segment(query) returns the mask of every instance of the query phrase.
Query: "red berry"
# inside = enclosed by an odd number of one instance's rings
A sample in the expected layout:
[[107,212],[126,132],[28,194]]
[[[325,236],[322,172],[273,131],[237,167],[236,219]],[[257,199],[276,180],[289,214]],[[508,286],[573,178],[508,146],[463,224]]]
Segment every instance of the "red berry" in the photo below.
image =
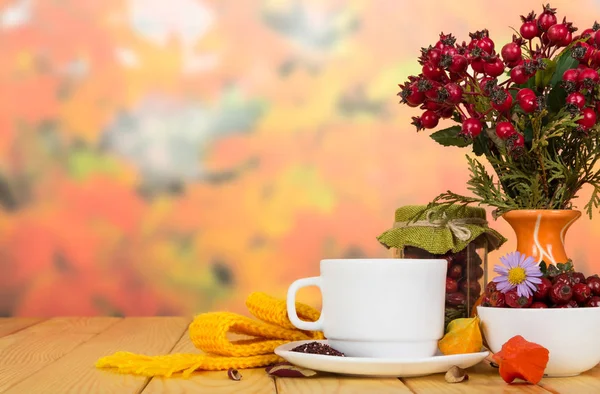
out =
[[600,35],[596,34],[594,36],[594,40],[593,40],[595,45],[597,46],[595,47],[600,47]]
[[591,298],[586,304],[587,307],[600,307],[600,298],[599,296],[595,296]]
[[482,267],[480,266],[473,266],[469,268],[468,273],[468,278],[471,279],[479,279],[483,277],[484,273],[484,271]]
[[466,297],[464,293],[458,292],[453,292],[455,293],[450,293],[446,294],[446,303],[453,306],[457,306],[464,305],[466,302]]
[[576,308],[580,306],[573,300],[572,300],[565,304],[557,305],[556,304],[556,308]]
[[481,287],[480,283],[476,280],[470,280],[468,281],[464,279],[459,282],[459,287],[462,292],[466,294],[474,295],[478,296],[481,292]]
[[487,296],[487,298],[488,306],[493,307],[498,307],[502,308],[506,306],[506,301],[505,294],[499,291],[495,291],[491,293]]
[[516,99],[520,101],[523,97],[530,96],[536,97],[534,91],[528,88],[523,88],[519,90],[519,91],[516,95]]
[[504,89],[499,89],[492,92],[491,97],[492,98],[491,103],[493,108],[500,112],[506,112],[511,108],[513,100],[512,97],[508,91]]
[[494,59],[490,61],[486,61],[484,64],[484,72],[488,75],[492,77],[496,77],[501,75],[504,71],[504,64],[500,58],[496,57]]
[[463,89],[457,84],[452,82],[445,85],[445,89],[448,95],[448,97],[446,101],[453,104],[457,104],[461,102],[462,100]]
[[572,55],[575,59],[579,60],[580,64],[579,67],[586,68],[586,64],[590,61],[589,60],[593,53],[593,47],[588,44],[584,42],[579,42],[572,48]]
[[427,78],[432,80],[437,81],[441,80],[445,74],[443,69],[428,62],[423,65],[422,70],[423,75]]
[[541,279],[541,283],[536,285],[537,289],[535,293],[533,295],[534,300],[539,301],[544,301],[547,299],[548,295],[549,292],[552,287],[552,283],[548,278],[542,277]]
[[426,100],[421,108],[423,109],[435,111],[440,110],[442,107],[443,106],[439,103],[435,101],[430,100]]
[[496,78],[488,77],[483,77],[479,83],[480,88],[486,96],[487,95],[488,95],[494,90],[497,85],[497,80]]
[[549,293],[551,301],[556,304],[566,304],[571,300],[573,293],[571,286],[563,283],[556,283],[551,289]]
[[516,133],[515,135],[508,139],[509,142],[508,147],[510,152],[518,152],[524,147],[525,143],[524,137],[521,133]]
[[445,119],[452,117],[452,116],[454,113],[454,107],[443,107],[439,112],[440,117],[443,118],[447,118]]
[[591,290],[593,295],[596,296],[600,296],[600,277],[597,276],[599,275],[596,275],[588,277],[586,281],[588,286]]
[[476,43],[477,47],[481,49],[483,51],[489,54],[492,54],[494,50],[494,42],[488,37],[483,37]]
[[478,119],[472,118],[467,118],[462,124],[461,130],[461,134],[467,137],[475,138],[481,133],[482,129],[482,123]]
[[427,50],[427,59],[432,65],[437,66],[438,66],[439,62],[440,62],[442,53],[439,49],[435,48],[430,48],[432,49]]
[[590,297],[591,299],[591,290],[586,284],[582,283],[578,283],[574,285],[573,286],[573,298],[576,302],[581,303],[585,303]]
[[593,108],[584,108],[580,114],[584,117],[576,122],[583,127],[585,129],[586,129],[590,128],[596,124],[596,114]]
[[447,276],[454,279],[458,280],[462,277],[463,269],[462,265],[458,264],[454,264],[448,269]]
[[569,94],[566,99],[566,103],[576,107],[579,109],[583,109],[584,105],[585,107],[586,100],[584,95],[578,92],[574,92],[574,93]]
[[534,38],[538,35],[538,27],[536,22],[534,21],[526,21],[528,22],[524,22],[520,28],[520,32],[523,38],[530,40]]
[[425,94],[419,90],[416,83],[403,87],[402,91],[399,94],[402,100],[402,102],[407,104],[410,106],[415,107],[423,103],[425,99]]
[[472,68],[475,72],[482,73],[484,72],[485,61],[483,59],[479,58],[472,60],[471,65]]
[[504,61],[508,63],[511,63],[521,59],[522,55],[521,49],[519,45],[514,42],[510,42],[503,46],[501,51],[501,55]]
[[497,291],[497,286],[496,282],[492,281],[490,281],[485,287],[485,293],[489,295],[490,294],[496,291]]
[[503,140],[504,140],[510,137],[516,133],[516,131],[513,125],[509,122],[504,121],[502,122],[497,123],[496,128],[496,133],[499,138]]
[[512,308],[527,308],[532,305],[533,300],[533,296],[526,297],[517,295],[517,289],[512,289],[505,293],[505,301],[508,306]]
[[523,84],[527,82],[531,77],[531,75],[526,73],[525,68],[521,65],[520,65],[511,69],[510,73],[510,77],[512,81],[516,84]]
[[458,52],[456,48],[452,46],[445,46],[442,50],[441,52],[442,56],[447,56],[452,57],[458,54]]
[[569,32],[568,28],[565,24],[561,23],[562,24],[554,24],[548,29],[547,34],[549,40],[554,43],[559,43],[566,38]]
[[448,68],[452,73],[456,73],[458,74],[462,73],[467,70],[468,65],[468,61],[465,56],[460,55],[456,55],[452,57],[452,61]]
[[453,293],[458,291],[458,282],[454,279],[447,277],[446,280],[446,293]]
[[563,73],[562,78],[562,80],[566,82],[570,82],[577,83],[578,78],[579,74],[579,69],[568,69]]
[[570,275],[572,275],[572,280],[574,284],[581,283],[586,283],[586,279],[584,274],[580,272],[574,272]]
[[571,274],[572,273],[561,273],[554,278],[553,283],[554,285],[559,284],[561,284],[571,286],[574,284],[573,278]]
[[439,115],[435,112],[430,110],[426,110],[421,116],[421,123],[423,128],[430,129],[434,128],[438,125],[439,119]]
[[587,29],[586,29],[581,33],[580,38],[585,39],[587,37],[589,42],[594,42],[594,40],[596,32],[593,28],[589,28]]
[[535,301],[537,302],[533,302],[530,307],[532,309],[539,308],[537,309],[544,308],[548,308],[547,304],[546,304],[543,302]]
[[538,107],[537,98],[534,96],[528,96],[530,95],[522,97],[519,101],[519,104],[525,113],[531,113],[535,111]]
[[541,30],[545,32],[546,31],[548,31],[551,26],[556,24],[557,23],[557,19],[555,15],[555,9],[549,8],[551,7],[546,6],[543,13],[538,17],[538,24]]
[[578,78],[578,82],[582,84],[584,86],[590,88],[594,87],[598,82],[600,78],[597,71],[591,68],[585,68],[580,71]]
[[563,47],[567,46],[572,42],[573,38],[572,34],[569,30],[568,32],[564,39],[559,42],[558,45],[559,47]]

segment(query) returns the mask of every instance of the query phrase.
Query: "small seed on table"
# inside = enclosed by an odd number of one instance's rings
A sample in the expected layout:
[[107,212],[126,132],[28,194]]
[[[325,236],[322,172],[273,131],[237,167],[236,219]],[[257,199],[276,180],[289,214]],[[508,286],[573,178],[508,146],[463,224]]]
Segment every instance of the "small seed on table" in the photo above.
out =
[[242,378],[242,376],[237,369],[231,368],[227,371],[227,372],[229,379],[236,381],[240,381]]

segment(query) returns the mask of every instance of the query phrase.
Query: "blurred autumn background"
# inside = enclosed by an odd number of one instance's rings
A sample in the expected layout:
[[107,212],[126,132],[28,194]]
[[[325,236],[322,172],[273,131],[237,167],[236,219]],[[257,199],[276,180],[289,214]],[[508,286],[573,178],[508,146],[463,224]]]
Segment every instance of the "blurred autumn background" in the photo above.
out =
[[[397,104],[397,84],[418,71],[418,48],[435,42],[440,31],[455,33],[462,41],[472,31],[487,27],[498,46],[509,40],[521,14],[541,9],[539,1],[445,1],[395,2],[389,1],[135,0],[0,0],[0,315],[180,315],[219,309],[244,310],[244,299],[250,291],[262,290],[283,298],[288,285],[298,277],[317,275],[320,258],[391,256],[374,238],[392,224],[395,207],[426,202],[447,188],[463,192],[467,175],[463,149],[438,147],[424,132],[416,134],[409,119],[418,112]],[[600,267],[596,259],[600,221],[583,218],[571,229],[566,247],[584,273]],[[598,1],[555,1],[551,4],[581,28],[590,27],[600,10]],[[500,219],[492,225],[512,239],[509,226]],[[491,255],[491,262],[515,247],[513,238],[502,250]]]

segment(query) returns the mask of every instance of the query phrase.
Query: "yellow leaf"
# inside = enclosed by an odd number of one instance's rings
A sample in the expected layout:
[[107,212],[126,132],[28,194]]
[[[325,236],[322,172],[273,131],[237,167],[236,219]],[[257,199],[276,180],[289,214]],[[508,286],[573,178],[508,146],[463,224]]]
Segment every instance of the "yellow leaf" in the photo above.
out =
[[438,344],[440,350],[444,355],[472,353],[481,351],[482,345],[482,337],[479,325],[479,317],[473,318],[462,318],[451,321],[447,328],[447,332]]

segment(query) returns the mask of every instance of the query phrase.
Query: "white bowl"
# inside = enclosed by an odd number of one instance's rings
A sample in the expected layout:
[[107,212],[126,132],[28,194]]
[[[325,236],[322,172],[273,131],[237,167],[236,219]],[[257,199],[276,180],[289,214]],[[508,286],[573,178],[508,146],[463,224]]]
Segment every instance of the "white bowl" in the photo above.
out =
[[499,352],[503,344],[516,335],[520,335],[528,341],[533,342],[545,347],[549,350],[549,360],[545,372],[546,377],[556,377],[575,376],[596,366],[600,361],[600,307],[573,308],[523,309],[485,307],[477,306],[478,314],[481,320],[483,334],[492,352]]

